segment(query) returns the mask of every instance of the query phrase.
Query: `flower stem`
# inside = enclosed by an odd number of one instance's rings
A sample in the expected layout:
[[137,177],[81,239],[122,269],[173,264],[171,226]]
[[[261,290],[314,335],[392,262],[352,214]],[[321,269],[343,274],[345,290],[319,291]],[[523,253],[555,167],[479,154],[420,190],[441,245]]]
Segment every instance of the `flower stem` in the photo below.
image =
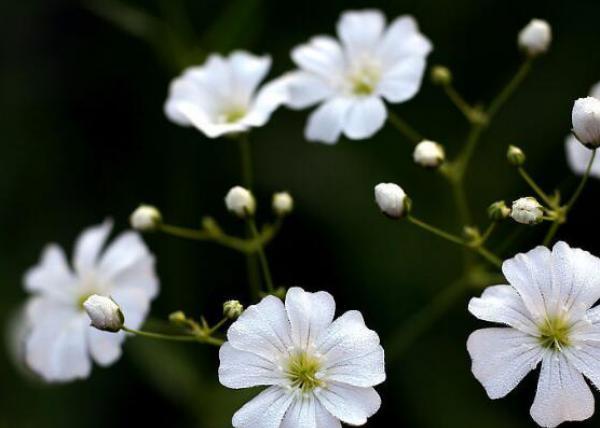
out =
[[497,267],[500,268],[502,267],[502,260],[486,248],[483,246],[479,246],[475,248],[475,251],[485,259],[492,264]]
[[473,109],[464,99],[458,92],[451,83],[442,86],[445,92],[450,100],[465,117],[469,122],[473,122]]
[[533,60],[532,58],[528,57],[521,65],[514,76],[505,87],[490,104],[487,110],[487,115],[490,120],[495,115],[524,80],[527,76],[532,68]]
[[569,211],[577,200],[581,194],[589,178],[590,173],[596,154],[597,149],[594,149],[588,163],[587,167],[583,176],[575,192],[571,198],[566,205],[566,211]]
[[421,134],[417,131],[404,120],[397,115],[392,111],[388,109],[388,122],[394,126],[401,133],[409,140],[414,144],[418,143],[424,139]]
[[200,335],[172,335],[131,329],[127,327],[123,327],[122,330],[129,333],[142,337],[160,340],[176,341],[183,342],[196,342],[208,344],[216,346],[223,345],[224,341],[220,339],[207,335],[206,336]]
[[558,230],[561,224],[559,221],[554,221],[550,227],[543,241],[543,246],[548,246],[551,242]]
[[407,216],[407,218],[410,222],[425,230],[438,236],[449,241],[459,245],[463,245],[465,244],[464,240],[457,236],[442,230],[436,227],[422,221],[411,215]]
[[542,190],[540,186],[538,186],[534,179],[529,175],[523,167],[518,167],[518,171],[521,176],[534,191],[550,208],[557,209],[557,202],[553,201],[547,193]]
[[259,260],[267,288],[267,291],[270,293],[274,291],[274,287],[270,270],[267,258],[263,247],[258,238],[259,234],[253,217],[252,216],[248,216],[247,224],[254,238],[258,243],[257,248],[257,252]]

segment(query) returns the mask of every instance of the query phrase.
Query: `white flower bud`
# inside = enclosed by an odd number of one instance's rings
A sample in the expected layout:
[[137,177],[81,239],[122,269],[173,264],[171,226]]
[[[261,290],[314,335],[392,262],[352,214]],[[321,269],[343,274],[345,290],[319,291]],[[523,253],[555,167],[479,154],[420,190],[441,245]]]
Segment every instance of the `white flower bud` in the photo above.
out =
[[526,157],[522,149],[513,145],[509,145],[507,152],[507,160],[511,165],[519,167],[523,165],[526,161]]
[[120,308],[111,298],[94,294],[86,299],[83,306],[88,315],[91,320],[91,325],[100,330],[110,332],[118,332],[124,326],[124,316]]
[[244,309],[243,305],[237,300],[228,300],[223,305],[223,314],[226,318],[231,319],[235,319],[239,317],[242,313]]
[[439,144],[435,142],[427,140],[422,140],[415,148],[413,154],[413,158],[416,163],[421,166],[431,168],[435,168],[441,165],[445,159],[445,152],[443,147]]
[[573,132],[578,140],[585,146],[591,149],[597,149],[600,145],[600,100],[593,97],[587,97],[576,100],[572,112],[572,118]]
[[518,36],[518,43],[521,49],[522,49],[530,56],[536,56],[547,51],[550,45],[552,38],[552,31],[550,25],[546,21],[538,19],[532,19],[530,23],[521,30]]
[[376,202],[383,214],[384,214],[391,218],[396,219],[400,218],[410,210],[410,201],[402,188],[394,183],[379,183],[375,188],[375,198]]
[[536,224],[541,222],[543,218],[543,206],[533,197],[523,197],[513,202],[510,216],[519,223],[530,225]]
[[273,195],[272,202],[272,206],[273,210],[277,216],[283,216],[289,214],[293,209],[293,199],[288,192],[278,192]]
[[241,218],[255,214],[256,205],[254,197],[250,191],[240,186],[236,186],[230,189],[225,198],[225,203],[228,210]]
[[155,230],[162,221],[162,216],[160,212],[156,207],[148,205],[140,205],[130,216],[130,221],[131,227],[137,230],[142,231],[150,231]]

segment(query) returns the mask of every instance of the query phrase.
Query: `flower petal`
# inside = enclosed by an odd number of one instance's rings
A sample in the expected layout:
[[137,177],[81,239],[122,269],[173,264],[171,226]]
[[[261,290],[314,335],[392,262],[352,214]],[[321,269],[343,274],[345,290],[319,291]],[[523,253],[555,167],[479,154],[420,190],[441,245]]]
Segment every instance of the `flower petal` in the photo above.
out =
[[344,126],[348,112],[353,103],[352,99],[344,97],[336,97],[325,102],[310,115],[305,130],[305,136],[308,141],[322,142],[328,144],[336,144]]
[[510,392],[528,373],[534,369],[542,358],[543,348],[539,346],[538,339],[512,328],[487,328],[475,331],[470,336],[467,342],[467,348],[472,360],[472,371],[475,377],[484,387],[488,395],[492,399],[501,398]]
[[568,362],[565,356],[560,353],[548,352],[543,360],[535,398],[530,412],[532,417],[541,427],[555,427],[565,421],[581,421],[590,418],[594,411],[594,398],[582,375]]
[[301,45],[293,49],[291,53],[292,59],[299,68],[314,74],[327,81],[338,78],[343,74],[345,65],[345,59],[340,44],[334,38],[327,36],[315,36],[309,40],[309,43]]
[[[578,175],[583,175],[587,168],[590,158],[592,155],[592,151],[579,142],[573,135],[570,135],[565,142],[566,155],[569,166],[574,173]],[[594,161],[590,170],[590,176],[597,178],[600,178],[600,156],[594,160]]]
[[137,288],[114,288],[111,292],[110,296],[120,307],[124,316],[125,325],[130,328],[137,329],[142,325],[149,311],[151,299],[143,289]]
[[219,380],[221,384],[229,388],[235,388],[235,389],[266,385],[276,385],[281,383],[282,379],[281,373],[276,365],[272,360],[268,360],[256,354],[236,349],[227,342],[221,346],[219,353],[220,365],[218,370]]
[[268,121],[275,110],[289,99],[289,90],[287,82],[282,77],[266,84],[260,89],[250,107],[248,112],[245,117],[241,119],[240,123],[248,126],[259,127],[264,125]]
[[303,109],[322,101],[332,96],[334,92],[333,87],[323,78],[315,74],[303,71],[295,71],[287,74],[281,77],[287,85],[288,91],[288,98],[285,105],[294,109]]
[[116,290],[135,289],[139,290],[145,295],[147,299],[153,299],[157,295],[159,288],[159,281],[155,271],[155,261],[153,256],[149,254],[140,258],[126,267],[121,268],[112,274],[109,280],[111,285],[109,292],[110,296]]
[[111,231],[113,225],[112,221],[107,219],[102,224],[85,229],[79,236],[75,244],[73,258],[73,265],[75,269],[79,274],[86,273],[94,269],[101,251],[103,248],[107,238]]
[[269,55],[261,56],[257,56],[245,51],[235,51],[228,57],[228,64],[231,75],[231,81],[229,90],[240,103],[248,104],[259,84],[266,76],[271,66],[271,59]]
[[107,247],[98,264],[98,271],[104,279],[111,279],[120,272],[139,262],[151,257],[150,253],[139,233],[131,231],[127,231],[116,237]]
[[344,134],[351,139],[365,139],[373,136],[376,132],[382,128],[385,123],[387,116],[387,112],[383,102],[379,97],[373,96],[368,97],[359,98],[354,101],[349,109],[348,114],[344,122]]
[[293,395],[283,388],[272,386],[263,391],[250,401],[234,414],[232,421],[232,425],[236,428],[253,428],[257,427],[266,428],[279,428],[282,420],[293,399]]
[[294,345],[301,349],[306,349],[314,345],[323,331],[330,326],[334,316],[335,310],[335,302],[331,294],[323,291],[313,293],[307,292],[298,287],[293,287],[288,290],[285,302],[285,306],[291,329],[291,339]]
[[591,334],[595,335],[595,340],[585,341],[585,337],[576,338],[575,340],[579,339],[574,347],[566,347],[563,351],[569,362],[571,364],[580,372],[584,375],[598,388],[600,387],[600,327],[596,326]]
[[486,288],[480,298],[472,298],[469,303],[468,309],[473,315],[482,320],[504,324],[519,330],[525,333],[536,336],[538,335],[538,329],[532,319],[530,314],[525,306],[521,297],[513,287],[505,285],[497,285]]
[[280,428],[341,428],[341,422],[330,414],[317,400],[313,394],[294,401],[288,410],[281,424]]
[[377,93],[382,96],[389,102],[394,103],[398,103],[406,101],[414,97],[420,88],[422,81],[426,65],[425,59],[421,57],[412,57],[401,61],[392,68],[386,71],[382,76],[381,81],[377,87]]
[[385,380],[384,352],[376,332],[367,328],[359,311],[348,311],[333,322],[325,332],[321,335],[316,343],[317,350],[322,354],[325,362],[323,369],[325,378],[335,381],[361,387],[365,387],[377,385]]
[[228,340],[234,348],[252,353],[274,362],[279,356],[286,353],[291,344],[289,323],[283,303],[277,297],[267,296],[258,303],[247,308],[238,319],[230,327],[227,333]]
[[416,57],[423,59],[432,51],[432,44],[424,35],[420,33],[416,20],[411,16],[404,15],[397,18],[389,25],[377,49],[378,55],[384,62],[384,68],[388,68],[393,66],[399,61],[405,60],[410,57]]
[[348,55],[355,56],[365,52],[373,51],[379,42],[382,36],[385,24],[385,17],[379,10],[371,9],[356,11],[347,11],[342,14],[337,24],[337,32]]
[[70,301],[73,293],[77,288],[77,279],[70,269],[63,250],[57,244],[50,244],[44,249],[39,263],[27,271],[24,277],[24,283],[26,291],[44,294],[65,302]]
[[361,425],[365,424],[368,418],[377,412],[381,404],[381,400],[377,392],[372,388],[362,388],[336,383],[329,383],[326,388],[316,390],[315,394],[320,403],[334,416],[344,422],[351,425]]
[[88,328],[87,332],[88,336],[89,350],[92,357],[97,364],[105,367],[111,365],[119,359],[122,353],[122,344],[125,339],[125,334],[122,332],[114,333],[101,331],[94,328]]

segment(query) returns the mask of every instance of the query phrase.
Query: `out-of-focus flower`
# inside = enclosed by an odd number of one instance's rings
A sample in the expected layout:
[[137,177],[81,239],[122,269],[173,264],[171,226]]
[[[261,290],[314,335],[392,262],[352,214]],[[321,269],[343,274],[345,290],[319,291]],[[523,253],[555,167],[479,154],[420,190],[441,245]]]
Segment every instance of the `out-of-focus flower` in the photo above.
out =
[[492,221],[499,221],[505,219],[509,217],[511,213],[511,209],[506,205],[505,201],[497,201],[493,203],[488,207],[488,215]]
[[551,27],[547,21],[539,19],[532,19],[520,32],[518,36],[518,41],[519,47],[525,51],[530,56],[537,56],[547,51],[552,40],[552,32]]
[[[585,173],[592,153],[590,149],[581,144],[573,134],[569,134],[565,142],[565,149],[568,163],[571,169],[575,174],[582,175]],[[593,163],[590,171],[590,175],[597,178],[600,178],[600,157],[597,157]],[[595,98],[600,99],[600,83],[598,83],[590,90],[590,96]]]
[[287,192],[278,192],[273,194],[272,203],[272,208],[274,212],[277,216],[284,216],[288,214],[293,210],[294,202],[292,196]]
[[248,307],[227,332],[228,341],[220,349],[219,380],[224,386],[237,389],[264,386],[268,387],[234,414],[232,423],[235,428],[268,427],[302,428],[307,427],[340,427],[340,421],[352,425],[361,425],[380,408],[381,399],[373,387],[385,381],[384,353],[377,334],[366,327],[362,315],[357,311],[348,311],[334,321],[335,303],[332,296],[325,292],[310,293],[294,286],[287,292],[285,303],[273,296],[267,296],[259,304]]
[[522,149],[513,145],[509,145],[507,152],[507,159],[510,164],[518,167],[524,165],[525,161],[526,161],[526,157]]
[[445,161],[445,152],[443,146],[438,143],[427,140],[423,140],[414,147],[413,158],[418,165],[428,168],[437,168]]
[[122,233],[103,251],[107,238],[112,228],[112,222],[106,221],[100,225],[84,230],[76,241],[73,258],[73,269],[69,265],[63,251],[57,244],[50,244],[43,251],[40,262],[26,273],[24,280],[25,289],[33,294],[27,304],[27,317],[31,327],[25,343],[25,355],[28,366],[45,380],[51,382],[62,382],[87,377],[90,373],[93,361],[102,366],[107,366],[115,362],[121,355],[121,345],[125,337],[124,332],[114,333],[100,331],[90,325],[90,320],[82,304],[92,295],[111,296],[118,302],[127,319],[128,327],[138,328],[146,317],[151,301],[158,293],[158,281],[154,269],[154,258],[138,234],[130,231]]
[[254,197],[250,191],[240,186],[235,186],[229,190],[225,198],[225,203],[228,210],[241,218],[255,214],[256,204]]
[[529,225],[537,224],[541,222],[544,214],[542,205],[533,197],[523,197],[513,201],[512,208],[510,215],[516,222]]
[[402,188],[396,184],[392,183],[380,183],[374,187],[375,200],[382,213],[391,218],[396,219],[400,218],[406,214],[410,204],[406,194]]
[[253,127],[263,126],[269,119],[274,110],[287,99],[287,88],[281,81],[271,82],[259,89],[258,86],[268,73],[272,62],[269,56],[260,57],[244,51],[236,51],[226,57],[216,54],[211,54],[203,65],[189,68],[171,83],[168,98],[165,105],[166,116],[172,121],[183,126],[194,126],[208,137],[214,138],[227,134],[233,134],[246,131]]
[[120,331],[124,324],[124,316],[118,304],[109,297],[101,296],[94,294],[87,298],[83,304],[83,306],[91,321],[91,325],[101,331],[113,332],[114,333]]
[[600,147],[600,100],[593,97],[581,98],[575,101],[572,112],[572,117],[573,133],[580,143],[590,149],[594,149]]
[[426,58],[432,48],[428,39],[419,32],[416,21],[410,16],[399,17],[386,28],[385,16],[379,10],[344,11],[337,24],[337,34],[340,40],[324,35],[314,36],[308,43],[295,48],[290,55],[300,69],[283,77],[289,88],[289,99],[286,103],[290,108],[302,109],[320,103],[322,104],[310,115],[304,134],[308,140],[331,144],[336,143],[342,133],[350,139],[363,139],[372,137],[384,124],[388,114],[382,98],[391,103],[401,103],[410,99],[419,91],[426,64]]
[[148,205],[141,205],[130,215],[130,223],[131,227],[137,230],[142,231],[153,231],[159,226],[162,221],[162,216],[160,212],[156,207]]
[[484,387],[490,399],[505,397],[531,371],[541,362],[541,369],[536,393],[530,414],[537,424],[544,427],[555,427],[565,421],[579,421],[591,417],[594,411],[594,398],[583,376],[587,377],[596,387],[600,387],[600,349],[597,345],[600,334],[600,306],[591,307],[600,299],[600,259],[583,250],[570,248],[565,242],[558,242],[551,250],[541,246],[504,262],[502,269],[509,284],[488,287],[479,298],[472,298],[468,310],[479,319],[499,324],[503,327],[486,328],[473,332],[467,341],[467,348],[472,360],[472,372]]

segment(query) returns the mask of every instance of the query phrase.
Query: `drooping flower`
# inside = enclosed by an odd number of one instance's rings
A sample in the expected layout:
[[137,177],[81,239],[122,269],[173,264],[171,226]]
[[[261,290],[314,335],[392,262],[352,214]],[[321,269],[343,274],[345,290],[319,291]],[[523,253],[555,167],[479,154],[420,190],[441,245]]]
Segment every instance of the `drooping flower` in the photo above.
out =
[[272,113],[287,99],[287,87],[280,81],[269,82],[259,89],[258,86],[267,74],[271,66],[270,56],[258,56],[242,51],[236,51],[226,57],[216,54],[211,54],[203,65],[188,68],[171,83],[168,98],[164,107],[167,117],[172,121],[183,126],[193,126],[210,138],[215,138],[223,135],[244,132],[253,127],[260,127],[266,124]]
[[[581,144],[574,135],[571,134],[566,138],[565,147],[568,163],[571,169],[575,174],[582,175],[584,174],[588,165],[592,153],[590,149]],[[590,171],[590,175],[597,178],[600,178],[600,157],[596,157],[593,163]],[[590,90],[590,96],[595,98],[600,99],[600,83],[598,83]]]
[[100,225],[84,230],[76,241],[71,268],[62,249],[57,244],[50,244],[43,251],[40,262],[26,273],[24,280],[25,289],[32,294],[27,304],[27,315],[30,328],[25,345],[25,359],[29,367],[48,382],[62,382],[86,377],[91,373],[92,360],[104,367],[115,362],[121,356],[121,345],[126,336],[123,332],[115,333],[100,331],[90,325],[90,320],[82,304],[93,294],[112,298],[118,302],[130,328],[140,327],[149,309],[150,302],[158,293],[158,281],[154,269],[154,258],[137,233],[129,231],[121,234],[104,249],[106,240],[112,228],[112,222],[106,221]]
[[331,144],[336,143],[342,133],[350,139],[363,139],[371,137],[384,125],[387,113],[383,99],[391,103],[405,102],[415,95],[420,87],[426,64],[426,58],[432,47],[428,39],[420,33],[416,22],[410,15],[396,18],[386,29],[385,16],[379,10],[345,11],[336,25],[339,41],[327,35],[314,36],[307,44],[296,47],[291,54],[293,60],[300,69],[285,76],[289,89],[289,99],[286,103],[290,108],[301,109],[317,104],[321,104],[310,116],[304,133],[308,140]]
[[594,411],[594,398],[583,376],[600,388],[600,306],[593,307],[600,297],[600,259],[583,250],[571,248],[565,242],[558,242],[551,250],[541,246],[504,262],[502,270],[510,285],[498,285],[487,288],[480,297],[471,299],[468,310],[479,319],[505,325],[501,327],[486,328],[473,332],[467,341],[467,348],[472,360],[472,370],[475,377],[481,382],[490,398],[495,399],[504,397],[531,371],[541,362],[541,370],[530,416],[542,427],[554,427],[565,421],[578,421],[590,418]]
[[546,52],[548,49],[552,40],[552,31],[551,27],[547,21],[539,19],[533,19],[519,32],[518,39],[519,47],[525,51],[530,56],[534,57]]
[[228,331],[228,341],[220,349],[219,379],[224,386],[235,389],[262,386],[268,387],[234,414],[232,423],[235,428],[274,428],[341,427],[340,421],[353,425],[362,425],[379,409],[381,401],[373,386],[385,381],[384,354],[377,334],[366,327],[362,315],[357,311],[348,311],[334,321],[335,303],[332,296],[325,292],[310,293],[296,287],[288,290],[285,303],[273,296],[265,297],[261,302],[246,309]]

